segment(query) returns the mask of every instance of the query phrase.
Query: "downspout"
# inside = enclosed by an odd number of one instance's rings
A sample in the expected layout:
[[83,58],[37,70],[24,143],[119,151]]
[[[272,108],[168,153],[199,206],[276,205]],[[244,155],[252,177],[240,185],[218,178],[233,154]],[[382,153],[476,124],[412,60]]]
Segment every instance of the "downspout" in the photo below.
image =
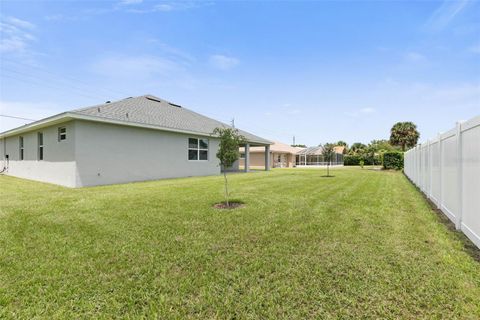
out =
[[8,171],[9,161],[9,159],[6,153],[6,137],[5,137],[1,139],[3,144],[4,153],[3,166],[2,171],[1,169],[0,174],[2,174]]

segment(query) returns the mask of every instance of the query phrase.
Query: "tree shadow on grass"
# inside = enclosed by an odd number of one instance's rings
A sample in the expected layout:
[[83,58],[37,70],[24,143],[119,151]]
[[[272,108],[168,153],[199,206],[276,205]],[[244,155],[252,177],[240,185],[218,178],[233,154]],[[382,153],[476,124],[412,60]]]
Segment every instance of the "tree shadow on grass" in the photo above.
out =
[[336,176],[332,175],[327,175],[329,176],[325,175],[320,176],[323,178],[333,178]]

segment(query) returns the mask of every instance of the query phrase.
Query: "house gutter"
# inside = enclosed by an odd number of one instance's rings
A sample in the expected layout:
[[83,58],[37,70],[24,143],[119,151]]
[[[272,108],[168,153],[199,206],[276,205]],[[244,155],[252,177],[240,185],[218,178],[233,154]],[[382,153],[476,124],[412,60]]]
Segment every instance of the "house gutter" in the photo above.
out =
[[[213,135],[211,135],[199,132],[152,125],[130,121],[124,121],[81,114],[73,112],[64,112],[29,124],[0,133],[0,139],[30,131],[41,129],[41,128],[61,123],[72,120],[81,120],[105,123],[150,129],[171,132],[195,135],[199,136],[212,137]],[[266,146],[274,143],[266,140],[262,141],[248,140],[248,142],[259,146]]]

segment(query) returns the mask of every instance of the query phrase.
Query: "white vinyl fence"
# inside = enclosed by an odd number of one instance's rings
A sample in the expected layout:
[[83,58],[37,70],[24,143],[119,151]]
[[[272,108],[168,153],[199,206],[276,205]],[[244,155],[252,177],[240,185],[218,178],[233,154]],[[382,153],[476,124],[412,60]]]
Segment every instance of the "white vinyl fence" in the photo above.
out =
[[405,153],[404,172],[411,181],[420,188],[423,193],[436,204],[439,209],[448,216],[455,226],[465,234],[480,248],[480,115],[463,123],[457,123],[456,127],[444,133],[440,134],[435,138],[415,147]]

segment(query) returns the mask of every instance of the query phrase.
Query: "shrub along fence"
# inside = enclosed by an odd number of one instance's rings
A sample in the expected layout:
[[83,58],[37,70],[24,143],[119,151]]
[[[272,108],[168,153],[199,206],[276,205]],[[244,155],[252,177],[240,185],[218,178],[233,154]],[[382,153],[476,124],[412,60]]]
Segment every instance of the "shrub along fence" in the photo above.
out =
[[376,165],[380,165],[382,164],[381,157],[377,155],[376,156],[368,155],[345,155],[344,158],[344,166],[356,166],[360,165],[360,161],[362,160],[364,161],[364,165],[371,165],[375,164]]
[[403,169],[404,165],[404,156],[403,152],[393,151],[389,152],[385,152],[383,155],[383,165],[385,169],[392,169],[399,170]]
[[456,127],[444,133],[440,134],[434,139],[419,145],[405,153],[405,173],[410,180],[421,189],[424,194],[436,204],[439,209],[463,232],[480,248],[480,115],[463,123],[457,123]]

